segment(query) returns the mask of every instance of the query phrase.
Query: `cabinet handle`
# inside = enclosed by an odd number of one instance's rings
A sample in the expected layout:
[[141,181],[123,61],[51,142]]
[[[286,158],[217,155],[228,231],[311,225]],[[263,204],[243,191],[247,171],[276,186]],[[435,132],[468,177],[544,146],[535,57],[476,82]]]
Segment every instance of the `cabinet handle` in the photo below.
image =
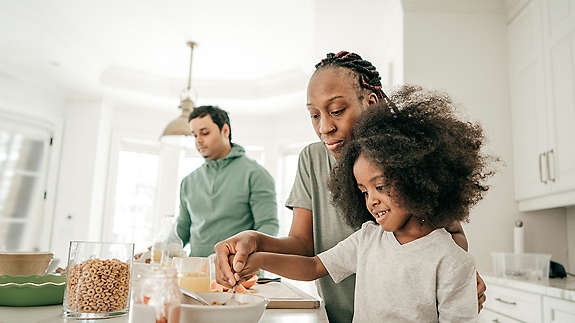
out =
[[[547,179],[551,181],[551,182],[555,182],[556,178],[555,173],[555,160],[554,149],[552,149],[546,152]],[[549,160],[551,159],[550,156],[552,156],[553,176],[551,176],[551,169]]]
[[542,168],[542,157],[546,156],[546,153],[540,153],[538,157],[539,167],[539,178],[541,183],[547,184],[547,180],[545,178],[545,180],[543,179]]
[[493,319],[492,322],[496,323],[500,323],[500,321],[496,318],[497,319]]
[[496,301],[509,305],[513,305],[514,306],[518,304],[516,302],[508,301],[504,300],[500,298],[495,298]]

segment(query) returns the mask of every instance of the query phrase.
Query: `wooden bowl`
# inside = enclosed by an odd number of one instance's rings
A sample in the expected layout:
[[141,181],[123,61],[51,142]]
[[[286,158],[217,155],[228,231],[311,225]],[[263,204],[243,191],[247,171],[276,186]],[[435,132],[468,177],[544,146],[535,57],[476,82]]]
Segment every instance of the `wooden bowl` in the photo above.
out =
[[0,252],[0,275],[24,276],[29,275],[44,275],[53,257],[53,253],[45,252],[30,252],[12,253]]

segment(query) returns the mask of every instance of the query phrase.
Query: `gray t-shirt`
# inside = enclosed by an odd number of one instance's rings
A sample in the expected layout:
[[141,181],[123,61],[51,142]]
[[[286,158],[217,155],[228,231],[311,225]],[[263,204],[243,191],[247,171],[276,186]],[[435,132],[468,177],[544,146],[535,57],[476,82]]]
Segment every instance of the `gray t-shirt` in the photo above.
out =
[[361,229],[331,249],[318,255],[331,277],[336,283],[355,273],[356,277],[355,304],[353,322],[451,322],[477,322],[477,297],[476,274],[473,258],[453,241],[451,235],[444,229],[437,229],[424,237],[402,245],[398,242],[393,233],[384,231],[381,226],[370,221],[363,224]]
[[[355,230],[346,223],[341,213],[331,202],[327,184],[330,172],[337,162],[325,147],[323,143],[314,143],[305,147],[300,154],[297,173],[291,193],[286,203],[287,208],[301,208],[311,210],[313,214],[313,225],[314,253],[318,254],[331,248],[352,234]],[[329,320],[333,323],[350,323],[353,315],[355,275],[352,275],[339,284],[335,284],[331,278],[327,276],[316,281],[320,295],[323,297]]]

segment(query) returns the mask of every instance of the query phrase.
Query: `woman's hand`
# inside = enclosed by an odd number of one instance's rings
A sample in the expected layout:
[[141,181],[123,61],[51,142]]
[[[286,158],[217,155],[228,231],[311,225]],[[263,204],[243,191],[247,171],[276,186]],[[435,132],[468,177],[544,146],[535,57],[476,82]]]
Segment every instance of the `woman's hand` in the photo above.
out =
[[476,275],[477,279],[477,283],[478,303],[478,314],[482,310],[484,302],[486,301],[485,290],[486,292],[486,286],[483,280],[477,271]]
[[215,259],[216,279],[217,283],[226,287],[230,288],[235,285],[237,278],[234,273],[242,272],[250,254],[255,253],[258,249],[258,236],[256,231],[244,231],[216,244],[214,248],[216,255]]

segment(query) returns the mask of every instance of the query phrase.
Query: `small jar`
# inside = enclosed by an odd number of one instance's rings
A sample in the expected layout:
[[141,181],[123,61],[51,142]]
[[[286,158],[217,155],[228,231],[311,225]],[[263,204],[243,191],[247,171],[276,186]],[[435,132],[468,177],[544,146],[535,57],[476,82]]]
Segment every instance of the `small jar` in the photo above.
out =
[[96,318],[103,318],[127,314],[129,307],[130,284],[134,243],[110,243],[100,242],[70,241],[67,269],[67,281],[64,298],[64,313],[66,317],[87,319]]
[[135,323],[180,323],[180,308],[182,295],[178,283],[177,270],[172,267],[143,264],[138,264],[135,268],[130,315],[130,322]]

